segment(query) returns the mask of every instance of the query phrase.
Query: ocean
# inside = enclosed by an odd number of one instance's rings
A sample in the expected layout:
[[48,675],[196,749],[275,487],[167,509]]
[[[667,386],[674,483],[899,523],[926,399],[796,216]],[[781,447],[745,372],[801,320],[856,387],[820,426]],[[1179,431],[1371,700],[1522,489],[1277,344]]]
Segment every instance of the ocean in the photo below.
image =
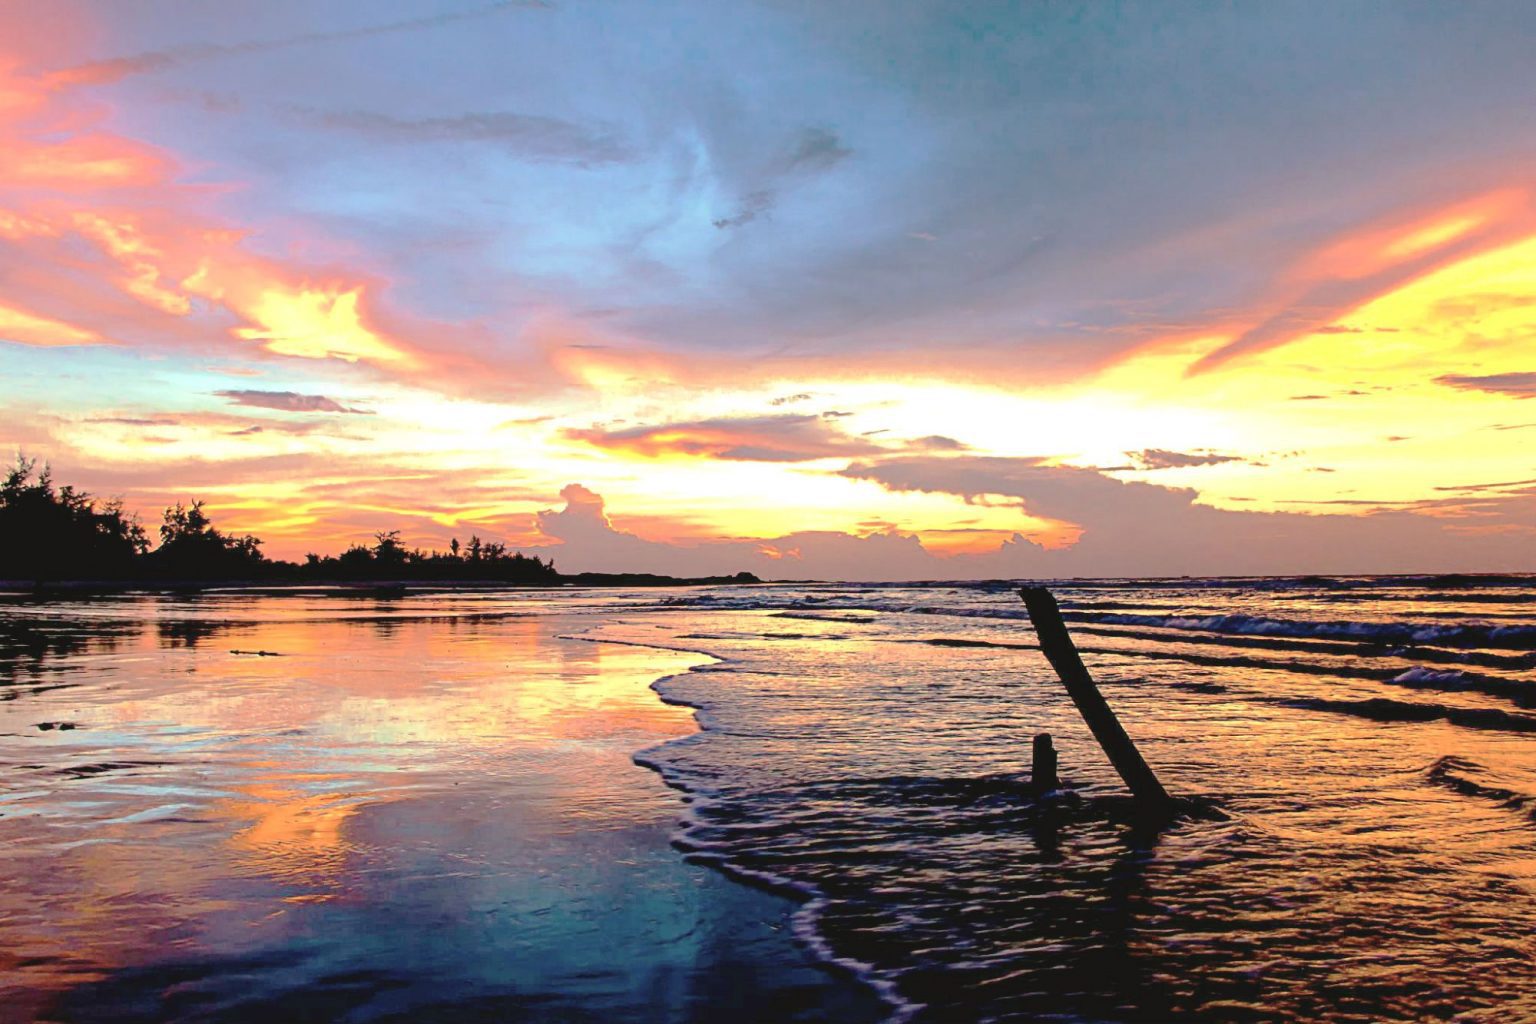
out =
[[[0,850],[0,997],[38,1019],[286,1019],[1120,1021],[1536,1021],[1536,577],[1437,577],[1060,581],[1051,584],[1086,664],[1164,785],[1194,810],[1164,825],[1141,819],[1037,647],[1014,582],[776,585],[647,590],[411,591],[400,597],[319,589],[135,595],[0,605]],[[1043,801],[1027,786],[1031,739],[1054,735],[1064,792]]]

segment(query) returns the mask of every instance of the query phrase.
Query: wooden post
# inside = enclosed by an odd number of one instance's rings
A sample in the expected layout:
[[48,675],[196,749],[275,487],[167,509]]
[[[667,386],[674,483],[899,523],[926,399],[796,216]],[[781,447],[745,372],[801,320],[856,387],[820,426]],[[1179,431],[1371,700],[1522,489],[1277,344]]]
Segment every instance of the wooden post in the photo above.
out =
[[1024,587],[1020,592],[1044,653],[1064,684],[1079,711],[1122,779],[1140,804],[1161,810],[1170,808],[1172,800],[1143,758],[1094,683],[1068,633],[1053,595],[1045,587]]
[[1039,733],[1034,738],[1032,755],[1031,786],[1036,792],[1043,793],[1058,789],[1060,785],[1058,774],[1058,758],[1049,733]]

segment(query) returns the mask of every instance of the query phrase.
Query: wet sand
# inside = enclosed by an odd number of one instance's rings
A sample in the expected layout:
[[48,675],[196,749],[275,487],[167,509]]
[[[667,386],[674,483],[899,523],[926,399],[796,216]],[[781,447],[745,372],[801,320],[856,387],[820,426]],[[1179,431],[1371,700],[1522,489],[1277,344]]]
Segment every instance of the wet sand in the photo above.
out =
[[695,731],[689,712],[660,703],[648,684],[705,660],[697,656],[559,638],[592,623],[569,613],[505,616],[506,604],[444,597],[391,601],[233,596],[197,599],[140,598],[0,608],[0,842],[7,864],[0,892],[0,1019],[77,1021],[196,1020],[875,1021],[886,1009],[858,982],[826,973],[790,936],[791,902],[685,862],[669,842],[682,801],[631,758],[636,751]]

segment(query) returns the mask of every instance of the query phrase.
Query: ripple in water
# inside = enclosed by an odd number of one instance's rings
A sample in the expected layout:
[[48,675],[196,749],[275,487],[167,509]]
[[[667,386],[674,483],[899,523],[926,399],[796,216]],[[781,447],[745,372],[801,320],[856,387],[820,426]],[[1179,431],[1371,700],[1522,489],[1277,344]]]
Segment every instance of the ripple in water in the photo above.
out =
[[[657,683],[665,700],[697,706],[704,733],[647,751],[639,758],[694,797],[678,843],[690,855],[757,883],[799,891],[808,901],[798,921],[806,939],[883,987],[905,1020],[1259,1021],[1536,1020],[1536,945],[1529,936],[1536,868],[1536,739],[1528,730],[1529,674],[1501,662],[1499,652],[1528,646],[1530,581],[1501,580],[1508,603],[1484,589],[1460,606],[1445,592],[1428,611],[1405,587],[1351,584],[1357,620],[1338,620],[1337,586],[1306,589],[1235,586],[1122,592],[1138,629],[1153,619],[1199,636],[1199,657],[1179,658],[1183,637],[1116,629],[1101,615],[1085,659],[1168,786],[1222,811],[1151,829],[1131,816],[1119,786],[1001,588],[723,592],[663,616],[675,642],[710,651],[722,661]],[[1071,795],[1042,805],[1026,788],[1030,736],[1042,730],[1056,734]],[[1253,622],[1295,622],[1288,635],[1336,641],[1328,646],[1287,645],[1274,663],[1253,647]],[[1476,677],[1421,666],[1445,642],[1491,666]],[[656,622],[634,619],[593,634],[654,643]],[[1439,608],[1496,622],[1425,622]],[[1088,596],[1062,589],[1064,607]],[[786,613],[804,635],[785,635]]]

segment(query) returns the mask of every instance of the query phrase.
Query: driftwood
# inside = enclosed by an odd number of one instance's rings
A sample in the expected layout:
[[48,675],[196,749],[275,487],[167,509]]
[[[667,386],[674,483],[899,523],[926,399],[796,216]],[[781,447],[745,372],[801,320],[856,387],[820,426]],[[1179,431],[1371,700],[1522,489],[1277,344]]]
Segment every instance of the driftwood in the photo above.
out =
[[1083,663],[1067,631],[1054,596],[1044,587],[1026,587],[1020,591],[1043,652],[1057,673],[1094,736],[1139,804],[1163,812],[1172,806],[1172,799],[1147,764],[1105,700]]

